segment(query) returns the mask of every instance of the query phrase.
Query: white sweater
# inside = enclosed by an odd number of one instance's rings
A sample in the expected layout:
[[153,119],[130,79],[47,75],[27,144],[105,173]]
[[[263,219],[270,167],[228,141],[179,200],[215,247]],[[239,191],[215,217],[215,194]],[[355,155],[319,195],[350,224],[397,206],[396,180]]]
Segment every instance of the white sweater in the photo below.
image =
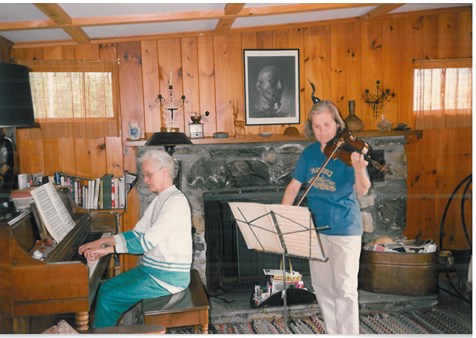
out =
[[189,276],[192,260],[191,212],[188,200],[175,186],[171,186],[154,198],[133,230],[115,235],[117,253],[143,254],[143,259],[141,263],[157,282],[173,293],[180,291],[185,288],[180,283],[181,279]]

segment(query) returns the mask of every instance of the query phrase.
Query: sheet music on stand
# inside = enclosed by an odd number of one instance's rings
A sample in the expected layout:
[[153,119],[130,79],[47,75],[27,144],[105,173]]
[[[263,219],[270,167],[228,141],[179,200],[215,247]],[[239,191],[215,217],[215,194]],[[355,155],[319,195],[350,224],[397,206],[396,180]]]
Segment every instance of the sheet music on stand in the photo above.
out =
[[307,207],[282,205],[283,204],[265,204],[250,202],[230,202],[229,205],[238,226],[244,238],[248,248],[261,252],[280,254],[286,253],[284,255],[314,260],[326,261],[327,259],[323,251],[318,234],[312,220],[311,215]]
[[[260,252],[273,253],[282,255],[283,269],[283,281],[286,281],[286,256],[292,256],[312,260],[327,261],[328,259],[325,255],[316,229],[313,223],[311,214],[307,207],[282,205],[283,204],[265,204],[250,202],[229,202],[230,208],[247,245],[248,249],[252,249]],[[283,304],[283,318],[285,323],[286,333],[287,331],[287,284],[284,283],[285,288],[282,292]]]

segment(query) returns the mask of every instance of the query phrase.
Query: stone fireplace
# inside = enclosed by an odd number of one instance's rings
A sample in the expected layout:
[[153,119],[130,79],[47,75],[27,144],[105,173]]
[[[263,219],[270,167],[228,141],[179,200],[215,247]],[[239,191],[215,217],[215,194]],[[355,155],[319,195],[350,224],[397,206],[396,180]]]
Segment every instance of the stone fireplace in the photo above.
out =
[[[230,139],[236,143],[220,143],[206,144],[205,140],[193,141],[200,144],[175,146],[174,158],[180,163],[180,171],[177,183],[191,203],[194,231],[194,255],[193,268],[198,269],[203,280],[207,282],[207,288],[213,289],[223,287],[223,283],[230,285],[241,281],[246,283],[250,277],[262,276],[261,264],[266,264],[269,269],[279,264],[280,256],[259,258],[248,252],[234,224],[226,203],[232,201],[252,201],[264,203],[280,203],[284,189],[289,181],[296,162],[302,150],[313,140],[287,140],[284,135],[280,140],[263,140],[238,143],[241,139]],[[374,151],[374,157],[387,164],[392,173],[384,175],[374,169],[370,169],[372,186],[367,196],[359,199],[361,207],[364,227],[364,243],[382,235],[401,236],[406,225],[406,184],[407,166],[404,146],[407,141],[406,134],[397,132],[381,133],[374,132],[374,135],[359,137],[367,142]],[[153,197],[141,180],[138,185],[142,213]],[[307,265],[293,259],[293,266],[300,271],[307,269]],[[139,156],[149,147],[139,146],[136,154]]]

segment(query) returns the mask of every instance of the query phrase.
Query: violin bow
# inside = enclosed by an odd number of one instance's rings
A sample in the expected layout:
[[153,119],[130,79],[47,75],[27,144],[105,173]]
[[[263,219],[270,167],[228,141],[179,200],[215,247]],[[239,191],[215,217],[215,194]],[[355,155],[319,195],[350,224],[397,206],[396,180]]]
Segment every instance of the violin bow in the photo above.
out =
[[336,147],[324,163],[312,180],[309,185],[305,192],[297,204],[297,206],[300,206],[303,201],[316,181],[327,165],[338,149],[343,145],[345,141],[343,138],[339,138],[337,142]]

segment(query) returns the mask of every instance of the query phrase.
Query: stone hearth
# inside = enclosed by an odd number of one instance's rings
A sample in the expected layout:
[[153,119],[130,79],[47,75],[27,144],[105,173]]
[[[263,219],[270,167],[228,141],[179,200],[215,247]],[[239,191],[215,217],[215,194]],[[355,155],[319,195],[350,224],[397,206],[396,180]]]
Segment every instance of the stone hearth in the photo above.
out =
[[[235,193],[267,191],[273,190],[282,191],[290,180],[295,163],[302,151],[313,140],[292,140],[288,141],[184,145],[176,146],[174,156],[180,163],[180,173],[178,179],[178,186],[188,198],[192,208],[194,232],[194,258],[193,267],[199,270],[201,277],[205,281],[206,253],[204,203],[203,196]],[[381,155],[391,170],[391,174],[374,173],[372,186],[367,196],[360,199],[364,228],[364,243],[382,235],[401,236],[406,226],[406,185],[407,165],[404,147],[406,140],[405,136],[389,136],[363,138],[377,154]],[[141,180],[138,185],[142,213],[153,197]],[[139,146],[136,154],[139,156],[149,147]]]

